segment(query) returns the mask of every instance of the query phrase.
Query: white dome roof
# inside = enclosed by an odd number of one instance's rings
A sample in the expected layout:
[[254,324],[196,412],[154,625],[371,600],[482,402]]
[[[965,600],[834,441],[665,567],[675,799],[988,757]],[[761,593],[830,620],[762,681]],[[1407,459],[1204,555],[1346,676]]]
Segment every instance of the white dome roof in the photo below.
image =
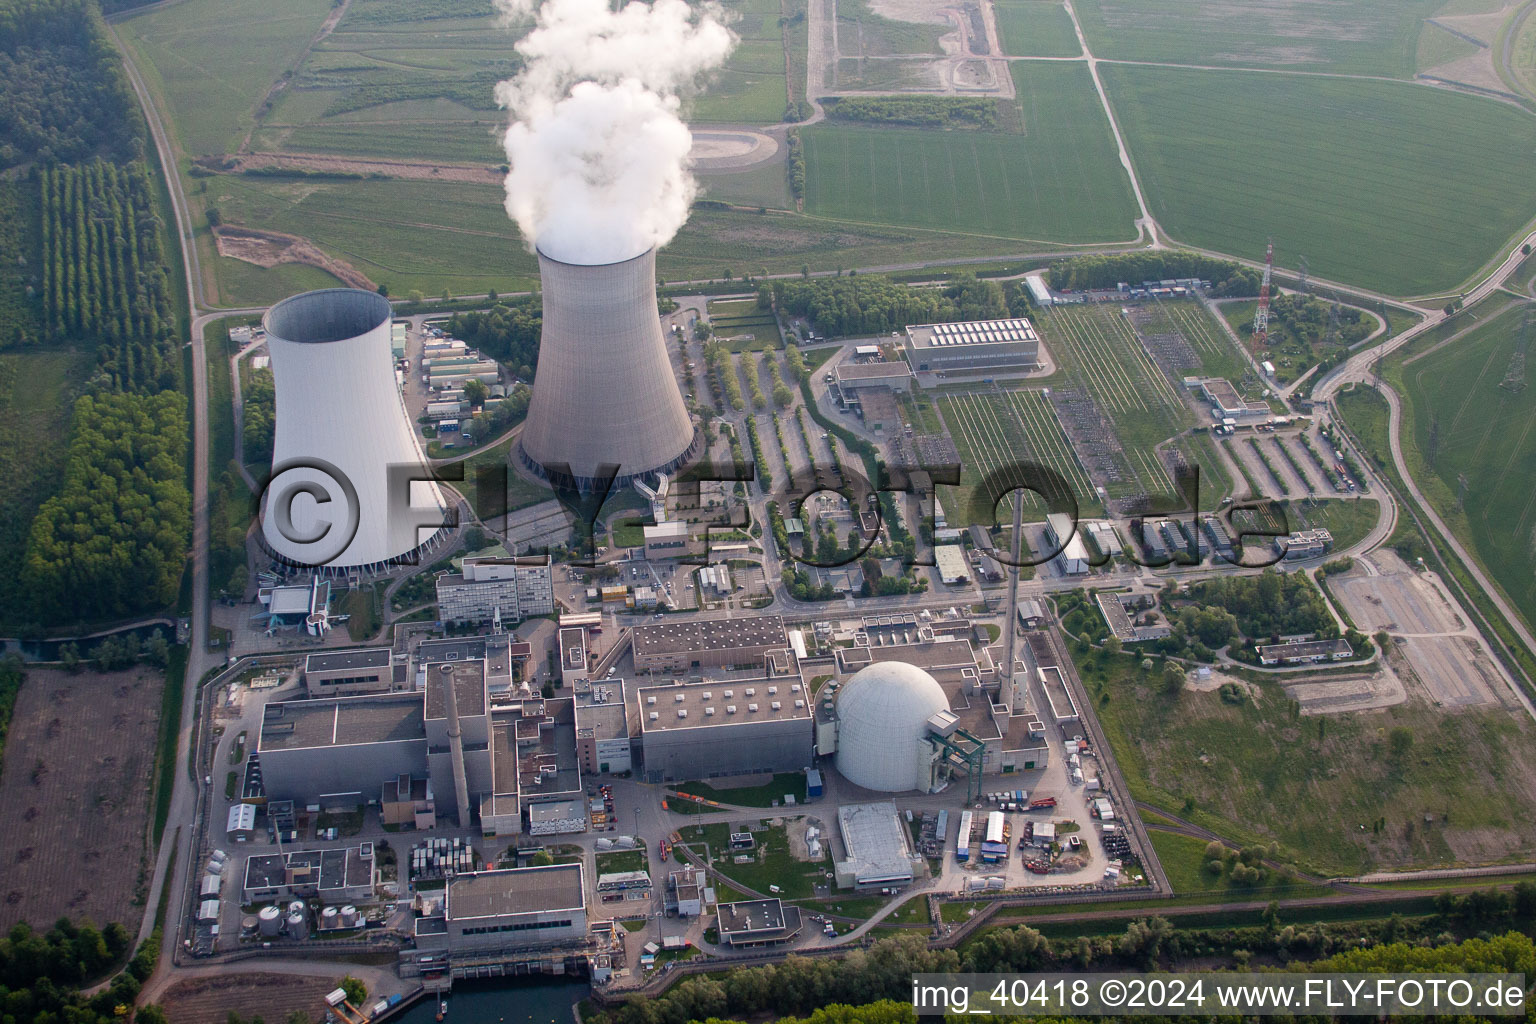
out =
[[837,695],[838,743],[836,761],[839,772],[857,786],[885,793],[928,789],[933,750],[926,739],[928,719],[936,712],[950,708],[944,691],[930,673],[907,663],[888,661],[867,665],[848,681]]

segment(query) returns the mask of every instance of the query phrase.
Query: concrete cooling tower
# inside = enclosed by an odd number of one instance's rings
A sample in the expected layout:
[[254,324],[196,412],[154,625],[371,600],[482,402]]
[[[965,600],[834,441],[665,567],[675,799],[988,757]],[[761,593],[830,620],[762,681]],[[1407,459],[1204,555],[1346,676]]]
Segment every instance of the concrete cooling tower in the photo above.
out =
[[275,390],[274,472],[262,499],[262,538],[268,550],[289,563],[337,572],[381,570],[438,543],[443,538],[446,502],[430,475],[396,382],[390,342],[391,305],[382,295],[357,289],[326,289],[293,296],[271,307],[264,319]]
[[616,488],[655,472],[669,472],[689,460],[697,439],[672,370],[656,302],[655,249],[629,260],[605,265],[583,265],[560,262],[539,251],[543,307],[542,334],[533,392],[519,447],[524,464],[555,484],[589,490],[601,467],[617,466]]

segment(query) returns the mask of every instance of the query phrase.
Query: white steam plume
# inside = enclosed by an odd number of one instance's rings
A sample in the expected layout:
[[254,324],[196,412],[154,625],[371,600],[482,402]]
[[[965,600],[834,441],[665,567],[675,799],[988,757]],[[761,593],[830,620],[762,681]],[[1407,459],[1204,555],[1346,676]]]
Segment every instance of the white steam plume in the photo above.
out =
[[600,264],[626,260],[669,241],[685,221],[697,186],[689,170],[690,133],[680,117],[679,94],[701,74],[724,63],[736,41],[713,2],[693,9],[683,0],[632,1],[615,12],[606,0],[495,0],[507,18],[535,17],[535,27],[515,46],[526,62],[522,72],[497,86],[497,102],[512,111],[513,121],[503,140],[510,168],[506,181],[506,209],[530,243],[550,257],[569,263]]

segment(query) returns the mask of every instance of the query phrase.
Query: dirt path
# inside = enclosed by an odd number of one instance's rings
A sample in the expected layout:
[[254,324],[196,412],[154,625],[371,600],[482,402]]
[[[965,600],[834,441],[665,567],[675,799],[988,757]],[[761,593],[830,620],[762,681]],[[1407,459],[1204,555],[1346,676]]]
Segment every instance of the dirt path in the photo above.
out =
[[263,116],[273,108],[278,93],[285,88],[295,72],[302,66],[317,45],[330,35],[348,11],[352,0],[342,0],[327,17],[305,47],[285,72],[277,77],[254,109],[255,117],[240,145],[240,151],[245,152],[249,150],[253,133],[263,125]]

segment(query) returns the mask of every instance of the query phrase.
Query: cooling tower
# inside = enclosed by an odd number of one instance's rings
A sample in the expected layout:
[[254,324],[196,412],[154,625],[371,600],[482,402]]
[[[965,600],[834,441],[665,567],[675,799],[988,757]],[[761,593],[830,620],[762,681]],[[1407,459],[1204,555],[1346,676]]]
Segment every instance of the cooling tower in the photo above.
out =
[[445,502],[436,484],[419,482],[429,477],[415,431],[397,386],[390,342],[390,304],[382,295],[355,289],[326,289],[293,296],[274,305],[263,318],[275,388],[274,472],[262,499],[262,536],[267,549],[289,563],[332,571],[381,569],[436,542],[444,520]]
[[629,260],[605,265],[564,264],[539,251],[543,307],[541,343],[533,392],[518,450],[529,468],[554,483],[589,490],[601,467],[617,465],[616,488],[648,474],[676,469],[692,455],[696,435],[673,373],[656,303],[655,249]]

